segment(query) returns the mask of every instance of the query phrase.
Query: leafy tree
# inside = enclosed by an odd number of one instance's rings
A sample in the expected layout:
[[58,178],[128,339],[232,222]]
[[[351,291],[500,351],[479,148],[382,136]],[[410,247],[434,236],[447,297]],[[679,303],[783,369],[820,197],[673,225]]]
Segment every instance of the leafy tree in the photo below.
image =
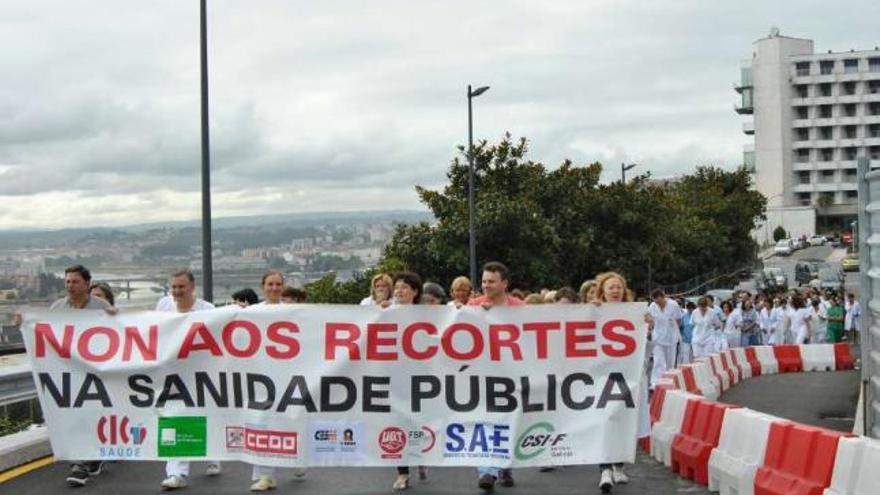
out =
[[775,242],[788,238],[788,235],[785,229],[780,225],[775,228],[773,232],[773,238]]
[[[676,283],[715,269],[733,269],[753,258],[756,247],[750,236],[756,221],[763,218],[766,200],[750,188],[750,175],[744,170],[729,172],[711,167],[699,167],[695,173],[671,184],[654,182],[645,174],[627,183],[600,184],[601,164],[578,166],[567,160],[554,170],[526,158],[528,148],[526,139],[512,140],[509,134],[497,144],[479,143],[474,148],[478,263],[499,259],[512,269],[514,287],[532,288],[574,286],[602,271],[616,270],[627,276],[633,286],[644,290],[649,282]],[[441,191],[415,187],[420,198],[437,219],[434,224],[399,225],[383,256],[397,261],[426,278],[448,286],[452,278],[468,272],[468,220],[467,197],[468,172],[465,151],[459,147],[459,155],[454,158],[447,173],[448,183]]]

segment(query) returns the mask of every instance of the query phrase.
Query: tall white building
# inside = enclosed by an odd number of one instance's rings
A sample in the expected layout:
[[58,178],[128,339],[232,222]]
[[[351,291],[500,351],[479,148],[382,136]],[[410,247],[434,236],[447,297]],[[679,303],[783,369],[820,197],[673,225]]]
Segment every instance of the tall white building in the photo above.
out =
[[857,195],[856,170],[858,157],[869,157],[873,163],[880,164],[880,49],[840,52],[814,53],[814,41],[783,36],[774,27],[768,37],[755,41],[751,59],[744,61],[741,68],[741,80],[733,85],[742,98],[735,109],[738,114],[753,116],[753,121],[744,123],[743,132],[754,137],[754,145],[745,145],[744,164],[753,169],[757,189],[768,198],[768,222],[756,236],[759,241],[769,239],[773,230],[780,224],[793,236],[849,230],[850,223],[855,220]]

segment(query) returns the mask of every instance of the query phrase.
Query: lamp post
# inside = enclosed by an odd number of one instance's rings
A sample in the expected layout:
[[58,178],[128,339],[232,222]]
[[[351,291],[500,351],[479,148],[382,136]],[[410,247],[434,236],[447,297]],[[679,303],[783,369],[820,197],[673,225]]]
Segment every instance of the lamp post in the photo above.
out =
[[468,187],[469,240],[469,263],[471,283],[477,286],[476,249],[475,226],[475,208],[474,175],[473,138],[473,122],[472,99],[482,94],[488,90],[490,86],[484,86],[473,90],[469,84],[467,89],[468,107],[468,150],[467,154],[469,166]]
[[626,171],[630,170],[637,166],[636,162],[631,164],[626,165],[625,163],[621,163],[621,182],[624,183],[626,182],[625,175]]
[[201,171],[202,201],[202,264],[203,292],[202,296],[206,301],[213,302],[212,246],[211,223],[210,177],[209,109],[208,92],[207,35],[206,0],[200,0],[200,61],[201,83],[201,147],[202,167]]

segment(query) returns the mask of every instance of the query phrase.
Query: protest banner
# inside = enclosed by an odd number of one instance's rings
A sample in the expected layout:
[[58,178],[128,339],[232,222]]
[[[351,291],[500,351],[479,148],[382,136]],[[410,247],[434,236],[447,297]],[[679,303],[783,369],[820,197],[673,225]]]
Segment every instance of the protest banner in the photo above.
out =
[[634,456],[646,336],[643,303],[601,305],[557,305],[497,308],[420,306],[382,308],[334,305],[269,305],[246,308],[228,307],[193,313],[132,312],[110,315],[100,311],[30,311],[24,317],[25,340],[56,459],[184,459],[239,460],[273,466],[491,465],[500,467],[579,464],[632,460]]

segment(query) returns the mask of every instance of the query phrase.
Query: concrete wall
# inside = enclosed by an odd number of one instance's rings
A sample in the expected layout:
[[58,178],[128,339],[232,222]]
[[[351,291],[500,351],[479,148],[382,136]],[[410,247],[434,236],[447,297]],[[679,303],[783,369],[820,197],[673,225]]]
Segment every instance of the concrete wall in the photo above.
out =
[[790,237],[811,236],[815,234],[816,220],[816,210],[812,207],[774,207],[768,206],[766,214],[767,220],[753,232],[753,238],[761,245],[766,245],[773,242],[773,232],[778,226],[782,225],[789,234]]

